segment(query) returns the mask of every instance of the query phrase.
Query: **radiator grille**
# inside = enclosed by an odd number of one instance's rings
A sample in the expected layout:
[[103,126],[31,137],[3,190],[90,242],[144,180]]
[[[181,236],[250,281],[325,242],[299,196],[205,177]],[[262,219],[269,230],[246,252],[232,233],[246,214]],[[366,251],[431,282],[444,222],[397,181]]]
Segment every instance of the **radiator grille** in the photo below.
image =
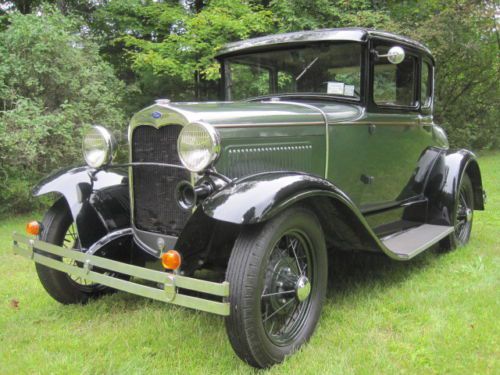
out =
[[[175,201],[175,189],[178,183],[182,180],[190,181],[190,175],[188,171],[175,168],[154,166],[133,166],[133,175],[134,222],[137,229],[151,232],[173,235],[178,235],[189,217],[190,213],[180,208]],[[139,126],[133,131],[132,140],[132,162],[154,162],[181,165],[177,151],[177,139],[182,127],[178,125],[168,125],[158,129],[150,126]]]

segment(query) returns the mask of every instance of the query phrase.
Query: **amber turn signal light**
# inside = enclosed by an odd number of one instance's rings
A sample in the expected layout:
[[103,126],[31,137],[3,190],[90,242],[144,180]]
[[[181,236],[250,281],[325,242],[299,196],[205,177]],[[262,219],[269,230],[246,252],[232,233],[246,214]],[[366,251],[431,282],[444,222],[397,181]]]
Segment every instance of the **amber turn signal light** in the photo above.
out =
[[167,269],[174,270],[178,269],[180,267],[181,263],[181,257],[180,253],[175,250],[168,250],[168,251],[162,254],[161,257],[163,267]]
[[40,233],[40,229],[41,227],[39,222],[37,221],[32,221],[26,224],[26,232],[31,235],[39,235]]

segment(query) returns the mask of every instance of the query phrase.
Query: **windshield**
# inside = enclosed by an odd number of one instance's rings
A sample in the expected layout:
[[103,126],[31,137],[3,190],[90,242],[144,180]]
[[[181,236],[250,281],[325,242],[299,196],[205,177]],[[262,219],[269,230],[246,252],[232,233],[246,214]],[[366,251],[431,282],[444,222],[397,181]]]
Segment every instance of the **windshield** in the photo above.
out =
[[226,100],[241,100],[253,97],[280,94],[316,94],[340,96],[352,99],[359,99],[361,78],[361,45],[357,43],[322,43],[304,47],[292,48],[245,54],[224,59],[225,75],[225,88]]

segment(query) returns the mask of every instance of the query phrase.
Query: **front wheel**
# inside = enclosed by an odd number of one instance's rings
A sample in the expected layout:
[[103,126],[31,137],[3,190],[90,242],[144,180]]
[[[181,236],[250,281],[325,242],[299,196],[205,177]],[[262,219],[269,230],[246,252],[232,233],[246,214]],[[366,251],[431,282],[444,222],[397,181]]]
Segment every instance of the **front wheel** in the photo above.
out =
[[[111,292],[109,288],[89,281],[77,276],[70,275],[60,271],[35,263],[38,276],[43,286],[50,296],[62,304],[66,304],[85,303],[91,298],[99,296],[106,292]],[[40,238],[43,241],[70,249],[79,249],[79,241],[71,213],[65,201],[61,198],[46,212],[42,224],[42,232]],[[74,265],[75,261],[50,254],[43,255]]]
[[300,207],[292,207],[263,225],[249,226],[243,229],[236,241],[229,261],[226,278],[230,285],[230,296],[231,314],[226,319],[226,329],[233,348],[239,357],[254,367],[265,368],[281,362],[310,338],[318,321],[326,292],[327,280],[327,257],[324,236],[319,221],[310,210]]

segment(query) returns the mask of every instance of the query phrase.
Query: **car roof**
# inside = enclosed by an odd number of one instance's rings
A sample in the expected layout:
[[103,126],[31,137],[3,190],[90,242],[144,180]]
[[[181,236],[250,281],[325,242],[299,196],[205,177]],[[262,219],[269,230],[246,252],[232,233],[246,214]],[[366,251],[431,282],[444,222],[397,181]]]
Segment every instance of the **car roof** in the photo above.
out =
[[229,43],[223,46],[218,52],[217,57],[232,54],[263,49],[267,47],[291,44],[302,44],[307,42],[328,41],[338,41],[367,42],[370,38],[385,39],[391,41],[397,42],[416,49],[426,54],[434,61],[431,51],[424,45],[416,41],[406,37],[387,32],[364,28],[334,28],[330,29],[322,29],[307,31],[302,31],[271,35],[260,37]]

